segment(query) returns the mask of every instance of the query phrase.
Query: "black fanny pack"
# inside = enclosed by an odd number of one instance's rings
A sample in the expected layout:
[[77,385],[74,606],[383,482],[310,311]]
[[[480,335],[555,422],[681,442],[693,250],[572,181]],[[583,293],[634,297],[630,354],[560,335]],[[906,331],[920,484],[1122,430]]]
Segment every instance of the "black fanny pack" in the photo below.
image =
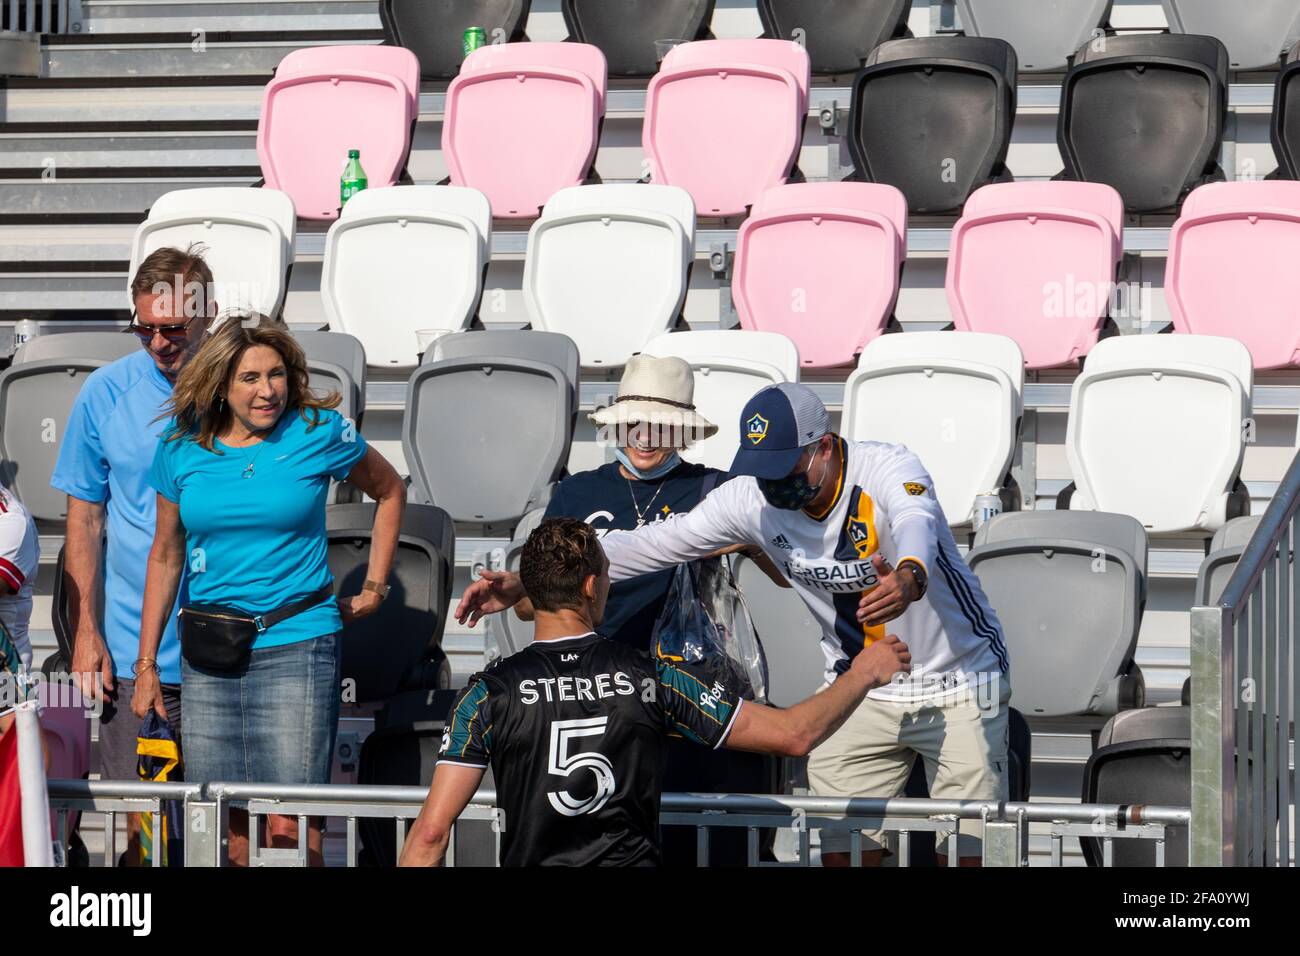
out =
[[191,605],[180,608],[178,628],[183,656],[192,666],[210,670],[228,671],[237,669],[245,662],[258,635],[274,625],[318,605],[333,594],[332,582],[303,599],[265,614],[252,616],[236,608],[213,604]]

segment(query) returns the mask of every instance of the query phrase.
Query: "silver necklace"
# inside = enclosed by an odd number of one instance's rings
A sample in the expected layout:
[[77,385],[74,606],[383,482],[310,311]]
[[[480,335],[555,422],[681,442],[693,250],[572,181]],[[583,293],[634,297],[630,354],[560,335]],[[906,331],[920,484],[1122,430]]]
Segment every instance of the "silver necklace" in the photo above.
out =
[[250,460],[244,453],[243,455],[243,446],[232,446],[239,450],[242,458],[246,461],[246,466],[241,473],[241,478],[248,479],[254,477],[255,471],[255,463],[266,443],[266,439],[264,436],[262,440],[259,444],[257,450]]
[[637,516],[636,526],[639,528],[646,524],[646,517],[650,512],[658,495],[663,489],[665,483],[661,482],[644,511],[639,507],[631,479],[626,479],[627,481],[629,490]]

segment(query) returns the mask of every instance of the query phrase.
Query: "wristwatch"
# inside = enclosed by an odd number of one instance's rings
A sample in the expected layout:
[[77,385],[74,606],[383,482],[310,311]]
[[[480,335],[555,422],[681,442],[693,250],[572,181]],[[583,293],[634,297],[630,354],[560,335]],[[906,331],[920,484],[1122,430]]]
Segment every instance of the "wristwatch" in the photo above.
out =
[[391,588],[389,584],[368,579],[362,584],[362,590],[367,590],[378,594],[382,599],[386,598]]
[[900,570],[904,567],[910,568],[919,589],[918,598],[923,597],[926,592],[928,585],[928,577],[924,568],[919,561],[912,559],[907,559],[899,563]]

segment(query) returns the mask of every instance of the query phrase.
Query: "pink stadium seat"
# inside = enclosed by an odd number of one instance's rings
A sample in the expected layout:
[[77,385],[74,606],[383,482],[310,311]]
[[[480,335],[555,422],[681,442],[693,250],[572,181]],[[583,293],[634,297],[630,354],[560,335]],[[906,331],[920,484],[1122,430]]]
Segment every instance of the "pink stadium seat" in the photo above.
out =
[[448,90],[441,143],[453,185],[477,188],[489,197],[494,218],[533,219],[555,191],[584,183],[596,153],[607,85],[605,55],[594,45],[574,43],[523,42],[487,45],[473,52]]
[[1175,331],[1233,337],[1246,345],[1258,370],[1300,365],[1300,317],[1296,305],[1300,297],[1300,181],[1216,182],[1191,191],[1170,234],[1165,290]]
[[[71,682],[55,684],[49,681],[43,681],[37,686],[40,703],[40,720],[49,757],[48,778],[63,780],[84,778],[90,770],[91,722],[87,706]],[[73,832],[79,818],[79,813],[70,813],[68,819],[68,833]],[[52,810],[50,815],[52,832],[57,835],[57,814]]]
[[773,187],[760,195],[738,233],[733,292],[742,329],[783,333],[797,344],[802,368],[826,368],[852,364],[867,342],[882,333],[892,313],[899,289],[900,269],[906,255],[907,201],[894,186],[866,183],[806,183]]
[[765,189],[785,183],[797,159],[807,107],[810,61],[802,46],[791,41],[729,39],[689,42],[673,48],[648,86],[642,139],[653,183],[681,186],[693,194],[700,217],[723,217],[743,214]]
[[414,54],[400,47],[360,46],[332,46],[296,50],[285,57],[265,89],[257,139],[257,150],[266,186],[288,192],[301,219],[336,220],[340,205],[339,180],[349,149],[358,149],[371,187],[395,185],[407,160],[413,123],[418,113],[419,63]]
[[1077,362],[1096,343],[1107,314],[1118,266],[1122,259],[1122,198],[1110,185],[1080,182],[1018,182],[987,185],[972,194],[952,232],[946,282],[947,295],[956,330],[1003,334],[1014,339],[1024,352],[1027,369],[1051,368]]

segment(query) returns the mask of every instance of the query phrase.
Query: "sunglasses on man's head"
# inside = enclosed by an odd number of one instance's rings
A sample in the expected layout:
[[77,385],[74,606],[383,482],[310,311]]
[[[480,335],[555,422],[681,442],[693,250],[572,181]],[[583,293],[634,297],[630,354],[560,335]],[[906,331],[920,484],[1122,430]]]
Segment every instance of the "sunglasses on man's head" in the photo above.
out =
[[186,337],[193,318],[189,319],[182,322],[156,325],[148,325],[140,323],[137,314],[133,312],[130,323],[123,331],[133,333],[145,343],[150,342],[156,333],[170,340],[178,340]]

